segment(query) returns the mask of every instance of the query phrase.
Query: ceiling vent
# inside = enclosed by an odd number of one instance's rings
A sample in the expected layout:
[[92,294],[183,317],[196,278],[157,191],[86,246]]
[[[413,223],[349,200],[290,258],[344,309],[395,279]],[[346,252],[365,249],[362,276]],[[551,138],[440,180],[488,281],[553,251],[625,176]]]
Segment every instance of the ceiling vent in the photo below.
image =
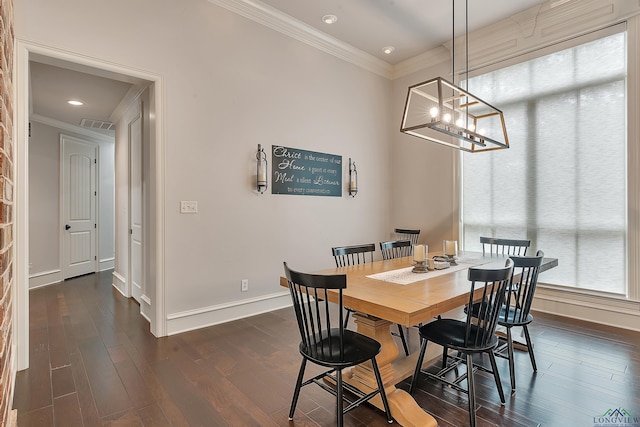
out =
[[87,128],[105,130],[115,130],[115,125],[113,122],[98,120],[83,118],[79,126]]

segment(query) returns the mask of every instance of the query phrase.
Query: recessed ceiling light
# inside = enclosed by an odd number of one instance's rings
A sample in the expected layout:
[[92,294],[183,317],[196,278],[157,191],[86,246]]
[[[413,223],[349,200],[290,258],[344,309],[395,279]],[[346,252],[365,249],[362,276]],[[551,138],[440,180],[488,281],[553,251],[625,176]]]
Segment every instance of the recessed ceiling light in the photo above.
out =
[[382,52],[386,54],[390,54],[395,51],[395,47],[393,46],[389,46],[382,48]]
[[75,106],[80,106],[84,104],[84,103],[78,100],[67,100],[68,104]]
[[336,20],[338,19],[336,15],[331,14],[327,14],[322,17],[322,21],[327,24],[333,24],[338,21]]

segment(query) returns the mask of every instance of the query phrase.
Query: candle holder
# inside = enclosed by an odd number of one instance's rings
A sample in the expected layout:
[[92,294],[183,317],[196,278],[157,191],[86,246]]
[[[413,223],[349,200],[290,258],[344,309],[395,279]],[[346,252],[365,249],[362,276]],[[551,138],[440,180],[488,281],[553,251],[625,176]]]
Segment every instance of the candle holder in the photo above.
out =
[[267,158],[263,148],[262,149],[261,144],[258,144],[258,149],[256,153],[257,166],[256,181],[256,187],[257,191],[263,194],[268,187],[267,172]]
[[428,246],[426,245],[418,244],[413,246],[413,258],[414,266],[412,270],[413,273],[425,273],[428,271],[427,264],[427,260]]
[[428,272],[427,263],[426,259],[422,261],[416,261],[412,270],[413,273],[424,273]]
[[458,265],[457,261],[458,251],[458,242],[451,240],[443,240],[443,255],[448,261],[452,265]]
[[356,161],[352,162],[351,158],[349,158],[349,195],[354,198],[358,191],[357,180],[357,172],[355,162]]

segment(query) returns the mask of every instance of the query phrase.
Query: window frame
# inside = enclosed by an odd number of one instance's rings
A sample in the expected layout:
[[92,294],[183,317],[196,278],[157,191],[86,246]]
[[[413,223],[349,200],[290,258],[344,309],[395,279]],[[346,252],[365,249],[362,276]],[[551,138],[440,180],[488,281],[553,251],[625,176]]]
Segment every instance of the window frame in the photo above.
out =
[[[640,112],[640,78],[637,74],[640,70],[640,54],[638,53],[640,32],[638,18],[620,22],[535,49],[495,61],[455,75],[455,79],[458,84],[463,80],[500,69],[583,44],[617,33],[626,32],[627,92],[626,96],[627,106],[626,110],[627,118],[626,140],[627,184],[626,214],[627,230],[627,286],[626,295],[578,288],[579,287],[546,284],[541,282],[540,287],[563,293],[586,296],[614,301],[640,301],[640,285],[638,280],[640,265],[638,258],[640,251],[640,170],[640,142],[638,138],[640,131],[639,126],[634,119]],[[455,168],[458,181],[456,186],[458,193],[457,197],[459,209],[458,226],[460,241],[464,242],[463,209],[463,152],[455,157]]]

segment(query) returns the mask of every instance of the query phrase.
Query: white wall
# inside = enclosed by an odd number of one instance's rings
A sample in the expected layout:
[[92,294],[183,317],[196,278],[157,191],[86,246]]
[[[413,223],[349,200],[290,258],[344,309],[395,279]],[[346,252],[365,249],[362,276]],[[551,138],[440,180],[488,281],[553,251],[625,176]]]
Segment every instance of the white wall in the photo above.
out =
[[451,63],[449,52],[441,47],[429,53],[427,62],[429,66],[417,72],[393,80],[393,91],[392,104],[393,131],[390,139],[393,143],[392,158],[392,217],[394,227],[416,228],[421,230],[419,241],[428,245],[430,251],[439,251],[442,247],[442,241],[446,239],[457,239],[457,172],[456,159],[459,154],[457,150],[400,133],[401,122],[409,86],[439,76],[450,79]]
[[62,226],[60,219],[60,137],[61,133],[92,142],[99,146],[98,208],[99,224],[97,236],[99,245],[97,254],[101,269],[112,268],[115,254],[114,241],[114,143],[86,135],[33,120],[31,124],[31,137],[29,143],[29,201],[30,205],[29,220],[29,243],[30,287],[36,287],[61,281],[60,231]]
[[[166,1],[111,1],[108,8],[94,1],[70,0],[55,3],[37,0],[24,0],[15,5],[15,32],[19,39],[121,64],[163,76],[165,101],[165,160],[165,251],[163,255],[168,316],[177,321],[197,312],[196,321],[182,323],[168,332],[197,326],[214,320],[206,314],[224,305],[286,292],[278,285],[283,261],[288,261],[293,268],[315,270],[333,265],[330,248],[335,245],[377,241],[388,236],[390,227],[390,125],[389,99],[392,87],[389,81],[202,0]],[[252,189],[255,172],[255,151],[259,142],[265,146],[282,145],[351,157],[358,163],[360,192],[355,199],[344,196],[340,198],[257,194]],[[180,200],[198,200],[199,214],[180,215]],[[249,279],[249,293],[240,293],[240,279]],[[96,7],[101,10],[101,20],[94,19]]]
[[59,130],[50,126],[44,125],[37,122],[32,122],[29,149],[29,156],[30,170],[38,172],[30,175],[29,201],[31,209],[29,220],[30,237],[29,246],[29,253],[30,275],[36,275],[60,270],[60,217],[59,200],[60,178],[59,170],[60,166],[60,155]]

